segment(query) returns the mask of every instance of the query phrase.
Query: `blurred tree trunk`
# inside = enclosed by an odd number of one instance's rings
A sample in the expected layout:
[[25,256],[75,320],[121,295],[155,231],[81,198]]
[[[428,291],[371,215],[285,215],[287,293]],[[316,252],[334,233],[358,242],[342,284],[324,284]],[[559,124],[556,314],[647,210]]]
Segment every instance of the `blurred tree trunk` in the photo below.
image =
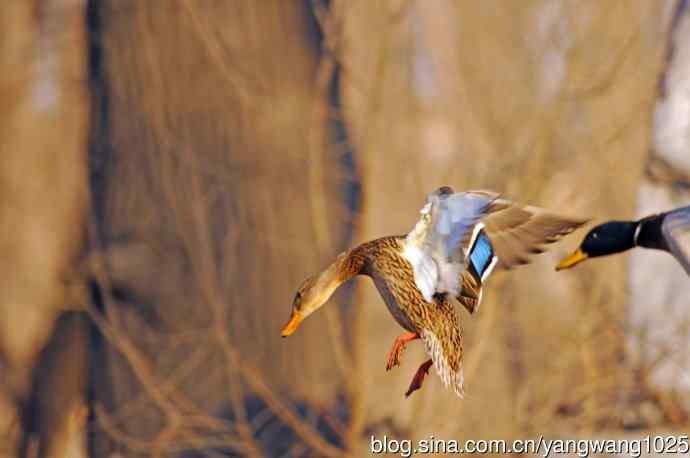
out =
[[[72,270],[73,264],[83,249],[85,216],[87,207],[87,150],[86,45],[83,21],[85,4],[80,1],[52,0],[42,1],[7,1],[0,16],[0,99],[0,187],[3,191],[0,209],[0,251],[4,268],[0,283],[0,350],[7,365],[2,370],[3,383],[8,383],[16,400],[22,405],[37,396],[46,396],[46,386],[40,387],[41,393],[31,392],[30,376],[37,356],[49,336],[55,318],[61,309],[81,305],[69,294],[76,283]],[[63,405],[64,409],[50,410],[43,401],[43,425],[35,431],[43,451],[39,456],[63,456],[65,449],[59,445],[64,432],[53,426],[65,423],[78,402]],[[54,375],[43,381],[74,377],[73,382],[48,387],[55,402],[84,399],[78,382],[83,376],[83,368],[73,372],[58,366]],[[9,440],[3,445],[13,447]]]
[[87,390],[89,338],[89,321],[87,313],[79,311],[69,311],[64,313],[57,319],[51,336],[37,359],[33,373],[32,388],[30,398],[23,407],[22,422],[25,429],[19,457],[54,457],[75,458],[87,456],[86,440],[87,432],[85,425],[88,411],[87,400]]
[[[673,257],[646,250],[635,250],[628,260],[631,278],[630,307],[631,341],[645,378],[664,390],[680,390],[685,399],[685,407],[690,409],[690,310],[688,306],[690,291],[687,274]],[[638,190],[637,213],[640,217],[688,205],[690,198],[690,11],[687,1],[679,1],[671,22],[665,68],[661,78],[652,131],[653,140],[646,162],[645,174]]]
[[[112,440],[114,434],[102,433],[93,452],[100,456],[114,448],[128,454],[143,452],[131,444],[150,444],[154,449],[166,440],[191,445],[173,423],[167,404],[193,406],[201,413],[213,413],[238,420],[256,415],[252,380],[245,380],[240,366],[255,367],[266,385],[294,398],[330,406],[341,389],[349,360],[336,307],[304,325],[292,339],[280,340],[280,329],[289,316],[292,298],[300,281],[324,267],[345,244],[350,223],[349,212],[342,203],[347,175],[342,155],[334,153],[328,110],[329,74],[318,80],[318,33],[307,2],[239,2],[183,1],[166,3],[113,0],[93,1],[91,23],[96,47],[92,52],[100,112],[93,149],[95,204],[100,240],[93,249],[106,254],[105,313],[123,338],[136,344],[154,380],[141,380],[141,373],[115,348],[103,359],[106,372],[96,396],[105,406],[112,426],[132,441]],[[169,382],[176,392],[152,400],[148,388]]]

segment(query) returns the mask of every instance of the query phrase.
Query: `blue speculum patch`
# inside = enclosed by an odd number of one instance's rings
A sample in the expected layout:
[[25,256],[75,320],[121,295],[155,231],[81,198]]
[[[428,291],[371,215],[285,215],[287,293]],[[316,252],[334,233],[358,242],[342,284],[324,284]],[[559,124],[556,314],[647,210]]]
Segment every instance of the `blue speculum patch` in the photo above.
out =
[[479,232],[470,254],[470,260],[478,274],[482,276],[490,264],[494,253],[490,242],[483,230]]

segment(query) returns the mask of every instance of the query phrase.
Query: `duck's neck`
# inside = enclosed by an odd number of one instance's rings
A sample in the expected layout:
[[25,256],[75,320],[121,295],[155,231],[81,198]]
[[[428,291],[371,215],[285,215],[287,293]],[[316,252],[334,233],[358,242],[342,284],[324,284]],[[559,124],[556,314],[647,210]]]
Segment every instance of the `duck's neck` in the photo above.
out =
[[668,251],[669,249],[662,232],[663,215],[654,215],[642,219],[636,222],[634,241],[634,245],[646,248],[658,249]]
[[341,253],[331,265],[330,265],[319,275],[318,282],[323,290],[325,291],[328,297],[341,285],[358,274],[364,273],[365,258],[355,249]]

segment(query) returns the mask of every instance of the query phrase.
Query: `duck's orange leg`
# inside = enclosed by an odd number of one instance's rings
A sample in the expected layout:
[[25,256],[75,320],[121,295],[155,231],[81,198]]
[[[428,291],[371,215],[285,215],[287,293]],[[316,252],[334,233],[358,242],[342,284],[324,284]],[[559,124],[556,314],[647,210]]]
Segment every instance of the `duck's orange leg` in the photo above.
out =
[[432,364],[432,360],[430,359],[420,366],[415,375],[405,395],[407,397],[417,390],[421,388],[422,385],[425,378],[428,374],[429,369]]
[[389,353],[386,368],[387,371],[391,369],[395,366],[399,366],[401,363],[401,357],[407,343],[413,340],[419,339],[421,337],[415,332],[411,332],[409,333],[403,334],[397,337]]

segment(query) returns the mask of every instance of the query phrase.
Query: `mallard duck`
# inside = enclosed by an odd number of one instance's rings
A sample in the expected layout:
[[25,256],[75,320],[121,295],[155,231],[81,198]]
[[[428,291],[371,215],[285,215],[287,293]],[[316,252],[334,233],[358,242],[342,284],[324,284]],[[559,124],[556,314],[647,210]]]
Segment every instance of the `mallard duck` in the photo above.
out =
[[622,252],[635,247],[651,248],[666,251],[673,255],[690,276],[690,205],[667,212],[648,216],[636,221],[609,221],[599,225],[590,230],[576,251],[558,264],[556,270],[560,270],[570,268],[588,259]]
[[542,252],[545,246],[584,224],[586,220],[555,215],[536,207],[517,204],[499,197],[498,193],[487,191],[454,192],[450,187],[444,186],[429,194],[418,222],[407,235],[389,236],[370,241],[339,254],[333,263],[322,272],[305,280],[294,295],[290,320],[282,331],[282,337],[293,334],[302,321],[322,306],[339,286],[356,275],[366,275],[372,278],[382,298],[396,321],[407,331],[396,339],[389,353],[386,366],[387,371],[399,365],[406,344],[420,338],[430,358],[419,367],[406,393],[406,397],[420,388],[432,364],[446,387],[450,386],[458,396],[463,397],[463,334],[452,299],[456,298],[471,314],[476,312],[481,302],[483,287],[495,266],[506,269],[529,262],[529,255]]

